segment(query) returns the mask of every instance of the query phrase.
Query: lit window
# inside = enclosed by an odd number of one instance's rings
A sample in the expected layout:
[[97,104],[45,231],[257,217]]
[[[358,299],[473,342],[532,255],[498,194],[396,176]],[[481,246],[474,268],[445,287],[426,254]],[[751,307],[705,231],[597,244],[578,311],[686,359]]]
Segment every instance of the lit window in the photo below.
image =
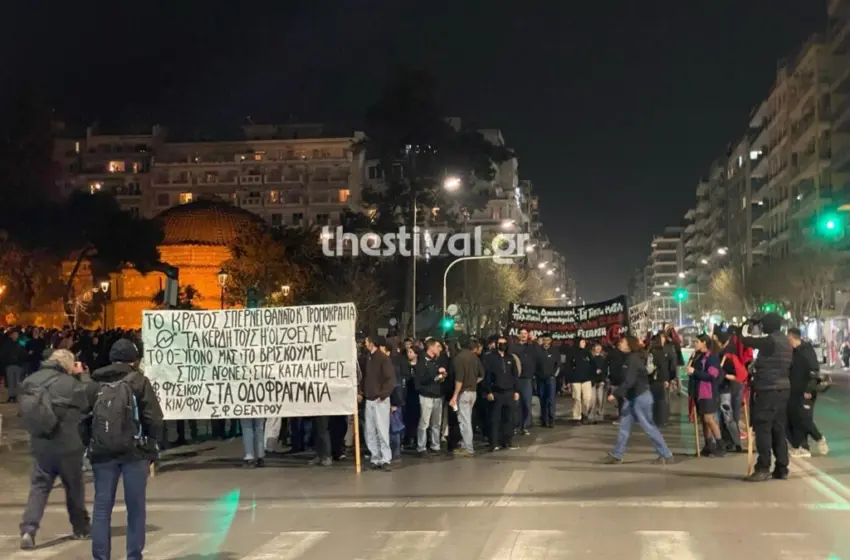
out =
[[90,184],[89,187],[91,194],[93,194],[102,190],[103,184],[99,182],[95,182]]
[[350,196],[350,190],[348,189],[339,189],[338,194],[338,198],[340,203],[344,203],[347,202]]
[[193,200],[193,194],[189,192],[184,192],[186,193],[180,193],[179,198],[180,205],[181,204],[187,204],[192,202]]
[[75,153],[79,154],[80,152],[80,143],[81,142],[77,141],[75,143]]
[[139,173],[141,168],[140,163],[138,162],[133,162],[132,165],[132,172],[135,173]]
[[269,190],[268,193],[269,202],[275,204],[281,203],[280,202],[280,191],[276,190]]
[[121,173],[125,172],[125,162],[121,161],[110,161],[107,166],[108,173]]

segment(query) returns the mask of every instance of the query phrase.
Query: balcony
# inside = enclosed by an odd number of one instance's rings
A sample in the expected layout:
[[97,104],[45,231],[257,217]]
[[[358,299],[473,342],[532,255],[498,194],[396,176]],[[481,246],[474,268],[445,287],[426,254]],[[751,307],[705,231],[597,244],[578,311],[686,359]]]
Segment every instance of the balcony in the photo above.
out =
[[793,127],[790,135],[791,149],[797,151],[807,144],[813,138],[815,134],[822,134],[830,128],[830,111],[827,111],[825,106],[821,106],[819,110],[811,112],[798,121]]
[[845,141],[845,142],[833,151],[833,156],[831,160],[831,169],[835,172],[843,172],[850,171],[850,142]]
[[798,154],[796,162],[792,167],[792,184],[814,177],[820,171],[830,166],[831,151],[826,149],[821,149],[819,153],[814,150],[802,154]]
[[752,221],[751,226],[755,229],[765,229],[768,222],[767,217],[769,213],[767,203],[763,202],[762,203],[753,205],[751,213],[751,217]]

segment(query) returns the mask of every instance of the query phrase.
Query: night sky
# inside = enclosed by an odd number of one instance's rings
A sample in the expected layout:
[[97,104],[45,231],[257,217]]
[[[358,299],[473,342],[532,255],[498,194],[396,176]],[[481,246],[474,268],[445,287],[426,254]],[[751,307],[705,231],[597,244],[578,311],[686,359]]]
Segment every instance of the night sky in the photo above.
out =
[[451,113],[486,128],[499,128],[520,159],[521,178],[531,180],[543,199],[543,227],[566,256],[582,296],[591,301],[622,293],[633,269],[644,262],[652,234],[680,220],[693,201],[696,184],[715,157],[744,132],[750,110],[769,93],[778,58],[792,55],[796,46],[825,24],[826,0],[612,0],[598,2],[553,0],[282,0],[241,3],[216,1],[78,2],[33,0],[16,4],[0,37],[0,81],[27,74],[44,86],[61,117],[74,124],[90,121],[219,126],[240,124],[246,115],[265,122],[293,117],[301,121],[357,122],[398,64],[429,68],[438,78]]

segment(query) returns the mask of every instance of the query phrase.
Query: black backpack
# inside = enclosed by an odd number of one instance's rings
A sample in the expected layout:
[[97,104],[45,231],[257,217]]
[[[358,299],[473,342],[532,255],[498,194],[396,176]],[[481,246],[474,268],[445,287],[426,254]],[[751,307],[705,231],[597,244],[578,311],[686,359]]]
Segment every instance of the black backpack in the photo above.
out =
[[59,424],[59,419],[53,408],[53,399],[48,390],[51,385],[60,379],[61,374],[57,373],[40,385],[23,384],[22,391],[18,396],[18,405],[22,423],[32,437],[49,438],[55,434]]
[[101,383],[100,387],[92,412],[92,428],[90,449],[93,455],[119,455],[130,452],[140,447],[143,437],[137,400],[129,383],[136,374],[134,371],[118,381],[110,383]]

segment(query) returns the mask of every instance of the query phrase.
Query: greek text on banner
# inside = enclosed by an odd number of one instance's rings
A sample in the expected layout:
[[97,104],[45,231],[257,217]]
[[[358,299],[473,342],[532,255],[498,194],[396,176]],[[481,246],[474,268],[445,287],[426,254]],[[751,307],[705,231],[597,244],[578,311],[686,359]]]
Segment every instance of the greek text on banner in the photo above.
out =
[[201,311],[153,310],[144,312],[142,333],[144,370],[153,385],[166,419],[291,417],[353,414],[357,399],[357,373],[355,331],[355,305],[341,304],[253,309],[237,309]]

